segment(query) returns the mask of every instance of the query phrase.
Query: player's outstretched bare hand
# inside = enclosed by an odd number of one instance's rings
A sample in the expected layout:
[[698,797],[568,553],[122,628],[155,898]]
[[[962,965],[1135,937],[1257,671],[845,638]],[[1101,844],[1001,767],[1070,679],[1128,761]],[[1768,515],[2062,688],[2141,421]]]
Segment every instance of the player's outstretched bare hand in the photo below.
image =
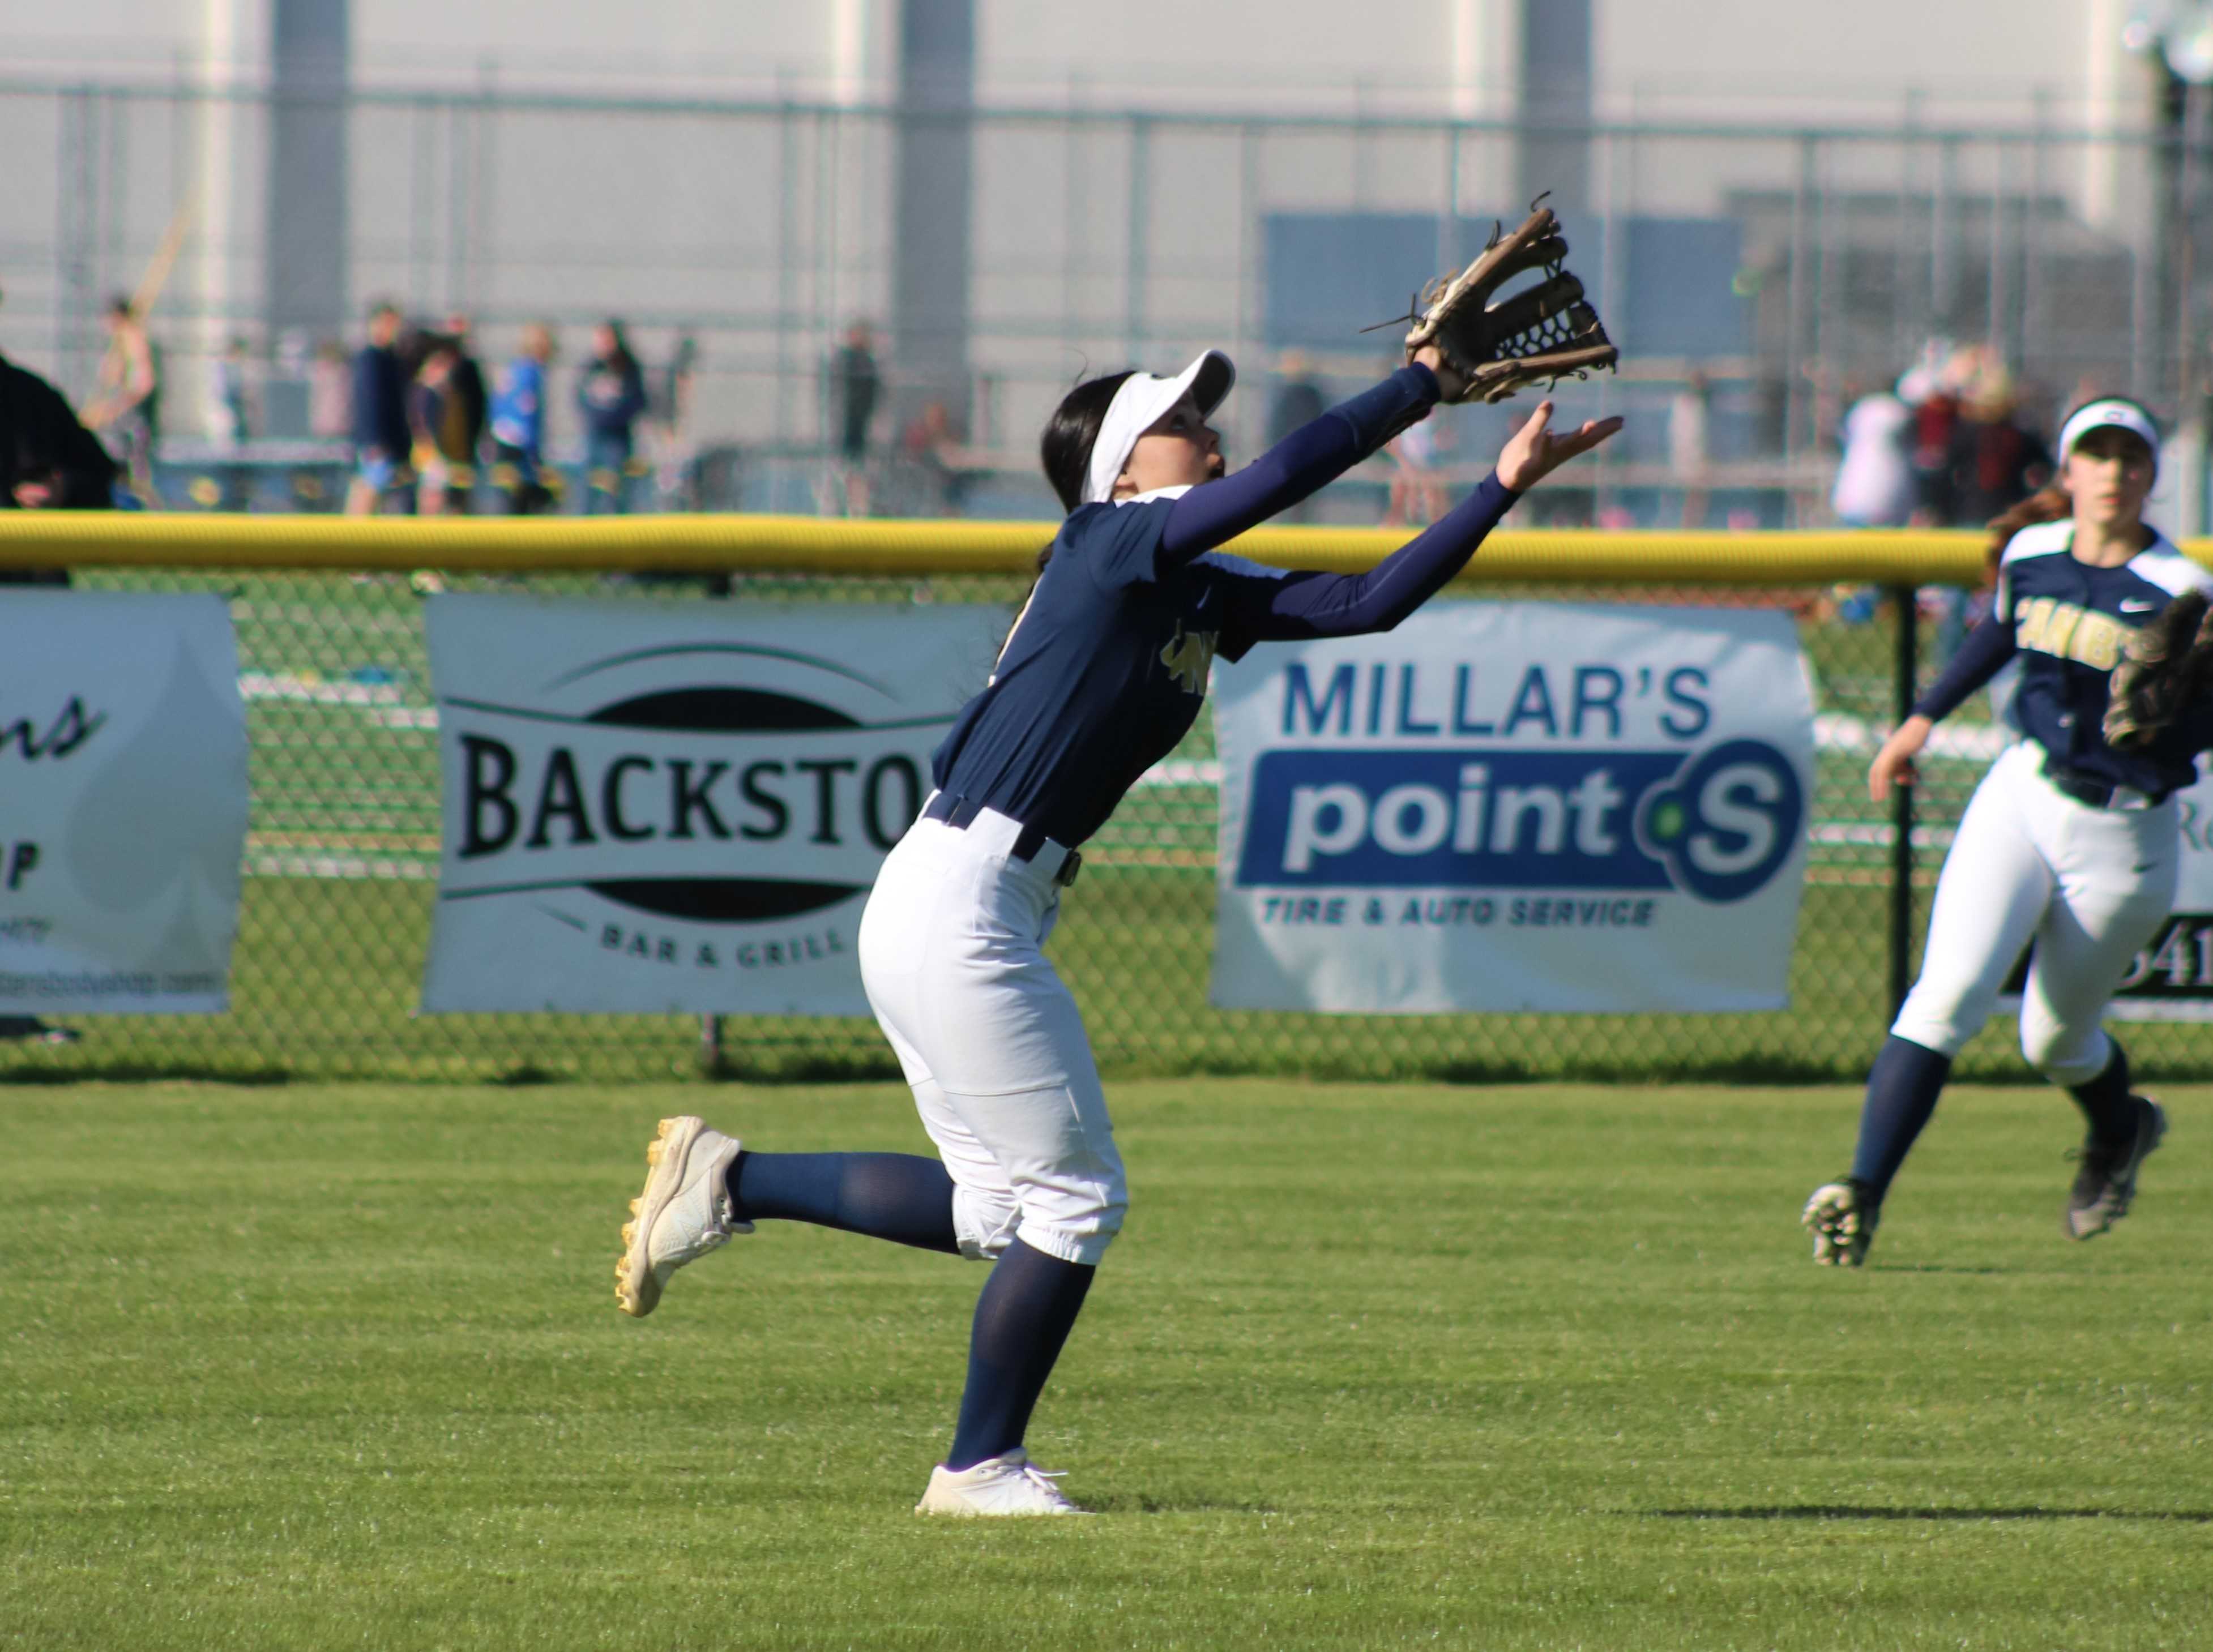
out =
[[1879,802],[1887,800],[1894,786],[1911,787],[1918,778],[1915,759],[1923,747],[1934,725],[1930,719],[1915,715],[1905,719],[1884,743],[1871,765],[1869,775],[1869,799]]
[[1548,399],[1539,403],[1530,417],[1506,442],[1497,460],[1497,473],[1503,485],[1518,493],[1527,490],[1562,464],[1599,446],[1622,429],[1625,421],[1619,417],[1584,423],[1580,429],[1563,436],[1553,436],[1549,428],[1555,404]]

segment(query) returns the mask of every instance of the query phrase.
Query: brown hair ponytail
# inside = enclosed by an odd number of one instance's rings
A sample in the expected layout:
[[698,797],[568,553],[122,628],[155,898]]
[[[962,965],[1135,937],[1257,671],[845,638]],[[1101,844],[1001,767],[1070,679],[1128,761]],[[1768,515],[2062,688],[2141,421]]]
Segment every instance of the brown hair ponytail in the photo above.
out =
[[2029,527],[2069,517],[2072,512],[2071,497],[2055,480],[1987,522],[1990,537],[1986,546],[1986,564],[1988,574],[1994,578],[2007,545],[2016,533]]

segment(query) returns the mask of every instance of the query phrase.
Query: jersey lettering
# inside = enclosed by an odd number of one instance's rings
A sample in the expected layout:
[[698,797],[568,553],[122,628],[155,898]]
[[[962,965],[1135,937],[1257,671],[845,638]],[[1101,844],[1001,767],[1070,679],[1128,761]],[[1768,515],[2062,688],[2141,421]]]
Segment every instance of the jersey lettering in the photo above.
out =
[[1203,697],[1206,691],[1211,661],[1216,648],[1219,631],[1186,631],[1180,622],[1175,637],[1161,649],[1159,658],[1186,692]]
[[2131,628],[2103,613],[2054,598],[2039,597],[2022,605],[2016,625],[2016,643],[2021,649],[2078,662],[2099,670],[2110,671],[2118,662]]

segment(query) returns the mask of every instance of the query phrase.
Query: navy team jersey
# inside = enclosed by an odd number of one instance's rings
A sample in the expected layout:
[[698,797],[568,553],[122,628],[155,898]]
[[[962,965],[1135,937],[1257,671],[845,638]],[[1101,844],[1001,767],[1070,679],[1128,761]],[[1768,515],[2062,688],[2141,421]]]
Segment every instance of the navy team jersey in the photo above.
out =
[[1083,505],[1070,516],[985,692],[967,706],[936,757],[938,787],[985,803],[1070,847],[1091,837],[1135,780],[1180,742],[1202,704],[1213,657],[1240,659],[1256,639],[1247,620],[1253,605],[1238,588],[1254,581],[1275,582],[1257,566],[1213,552],[1163,569],[1156,557],[1174,500],[1152,498],[1135,502]]
[[2007,716],[2020,733],[2040,745],[2056,763],[2097,783],[2160,796],[2193,783],[2198,753],[2213,747],[2213,706],[2197,704],[2144,746],[2119,753],[2101,735],[2111,675],[2129,636],[2186,589],[2213,592],[2213,578],[2161,536],[2125,564],[2105,569],[2080,562],[2071,553],[2074,523],[2065,520],[2025,527],[2009,541],[2003,555],[1994,607],[1913,710],[1934,720],[1947,715],[2010,660],[2019,660],[2021,674]]
[[1350,576],[1269,569],[1210,548],[1308,494],[1372,451],[1435,402],[1436,382],[1426,369],[1409,368],[1319,418],[1231,478],[1113,503],[1082,505],[1069,516],[985,688],[966,706],[933,759],[938,789],[997,810],[1070,848],[1088,839],[1144,771],[1169,753],[1192,726],[1205,694],[1213,659],[1239,660],[1255,642],[1387,631],[1455,574],[1517,497],[1491,476],[1441,520],[1368,573]]

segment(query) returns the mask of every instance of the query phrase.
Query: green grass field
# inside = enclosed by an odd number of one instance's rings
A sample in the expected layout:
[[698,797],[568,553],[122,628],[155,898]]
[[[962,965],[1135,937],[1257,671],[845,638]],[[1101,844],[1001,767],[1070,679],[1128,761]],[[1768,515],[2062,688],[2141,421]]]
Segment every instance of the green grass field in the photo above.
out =
[[926,1523],[908,1511],[948,1432],[978,1268],[830,1233],[771,1225],[683,1276],[655,1320],[623,1319],[611,1294],[615,1234],[657,1113],[695,1105],[766,1147],[918,1146],[898,1088],[77,1085],[0,1088],[0,1229],[10,1235],[0,1295],[0,1647],[36,1649],[1098,1648],[2186,1649],[2213,1645],[2213,1383],[2207,1379],[2213,1170],[2201,1125],[2213,1088],[2168,1092],[2177,1126],[2128,1222],[2087,1247],[2058,1235],[2072,1112],[2049,1091],[1960,1088],[1905,1175],[1866,1272],[1815,1271],[1794,1221],[1808,1188],[1846,1161],[1856,1098],[1845,1089],[1361,1087],[1185,1078],[1115,1088],[1135,1205],[1031,1440],[1095,1521]]

